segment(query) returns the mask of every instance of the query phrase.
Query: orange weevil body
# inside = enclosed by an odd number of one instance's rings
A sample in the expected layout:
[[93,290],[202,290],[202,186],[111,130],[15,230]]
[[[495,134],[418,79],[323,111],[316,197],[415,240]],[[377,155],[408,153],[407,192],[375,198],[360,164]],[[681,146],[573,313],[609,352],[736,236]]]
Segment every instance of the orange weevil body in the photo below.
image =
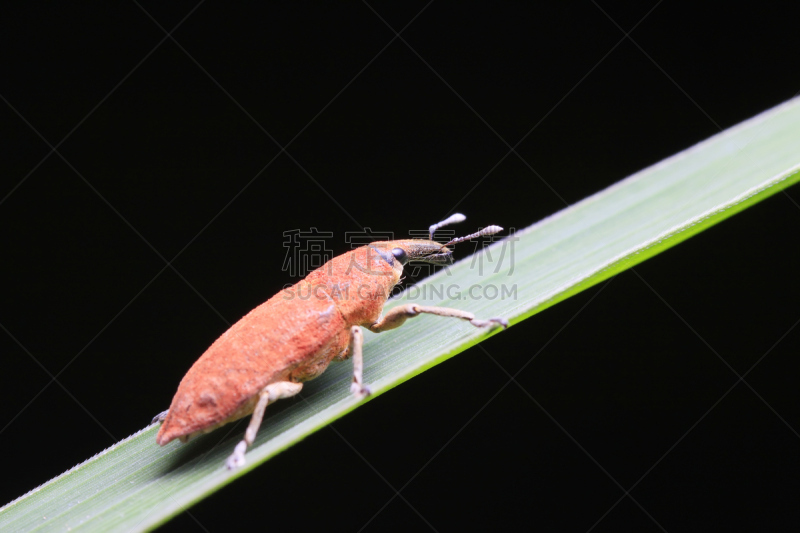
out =
[[351,390],[359,399],[369,394],[369,388],[362,383],[363,356],[361,326],[377,333],[399,327],[406,319],[425,313],[469,320],[476,328],[500,324],[507,328],[507,321],[501,318],[479,320],[471,313],[455,309],[407,304],[399,306],[380,316],[392,289],[399,281],[406,263],[413,260],[445,265],[452,261],[452,252],[446,247],[479,236],[500,232],[502,227],[490,226],[474,234],[453,240],[443,245],[432,240],[436,228],[465,219],[464,215],[454,215],[430,228],[430,240],[416,239],[374,242],[334,258],[293,286],[282,291],[246,315],[215,341],[190,369],[181,382],[169,409],[154,419],[163,423],[156,437],[158,444],[164,445],[176,438],[184,441],[251,414],[253,415],[244,437],[226,463],[229,469],[243,465],[245,452],[255,439],[267,405],[275,400],[292,396],[300,392],[303,382],[319,376],[331,362],[353,358],[354,370]]

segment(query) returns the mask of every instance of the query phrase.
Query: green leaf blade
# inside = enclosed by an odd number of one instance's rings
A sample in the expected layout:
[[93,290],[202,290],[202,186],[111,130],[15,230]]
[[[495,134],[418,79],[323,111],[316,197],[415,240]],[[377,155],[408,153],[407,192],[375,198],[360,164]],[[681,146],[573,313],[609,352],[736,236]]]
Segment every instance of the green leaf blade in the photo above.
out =
[[[422,304],[467,308],[480,317],[505,316],[514,324],[671,247],[800,180],[800,99],[791,100],[636,174],[516,234],[513,241],[500,242],[439,273],[387,304],[389,308],[409,299]],[[130,531],[151,529],[361,404],[349,395],[350,364],[338,364],[305,386],[301,399],[272,406],[244,468],[234,472],[226,471],[223,462],[242,433],[231,425],[184,445],[174,442],[162,448],[155,444],[156,426],[145,429],[0,509],[0,530]],[[373,387],[373,398],[492,335],[461,322],[433,316],[410,321],[398,330],[378,336],[367,332],[365,346],[365,381]],[[475,286],[512,290],[513,298],[469,298],[469,289]]]

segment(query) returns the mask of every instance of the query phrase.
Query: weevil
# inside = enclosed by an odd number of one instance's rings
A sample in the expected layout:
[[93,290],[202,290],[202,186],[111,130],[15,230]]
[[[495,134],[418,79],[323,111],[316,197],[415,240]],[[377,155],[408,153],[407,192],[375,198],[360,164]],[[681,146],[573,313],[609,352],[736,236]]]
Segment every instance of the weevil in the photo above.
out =
[[433,240],[435,231],[443,226],[465,220],[463,215],[457,214],[429,228],[429,239],[411,239],[374,242],[335,257],[294,285],[283,290],[250,312],[231,327],[194,363],[180,383],[169,409],[154,418],[154,422],[163,422],[155,440],[162,446],[177,438],[183,442],[241,418],[252,415],[244,436],[225,463],[229,470],[245,464],[245,452],[254,441],[268,404],[298,394],[304,382],[319,376],[332,361],[353,360],[352,394],[361,399],[372,392],[363,382],[362,326],[376,333],[397,328],[410,318],[425,314],[463,319],[480,328],[495,326],[508,327],[508,322],[502,318],[477,319],[472,313],[452,308],[423,306],[411,303],[398,306],[382,315],[383,308],[395,285],[400,282],[404,265],[412,261],[444,265],[452,263],[452,251],[447,247],[476,237],[501,232],[500,226],[489,226],[478,232],[441,244]]

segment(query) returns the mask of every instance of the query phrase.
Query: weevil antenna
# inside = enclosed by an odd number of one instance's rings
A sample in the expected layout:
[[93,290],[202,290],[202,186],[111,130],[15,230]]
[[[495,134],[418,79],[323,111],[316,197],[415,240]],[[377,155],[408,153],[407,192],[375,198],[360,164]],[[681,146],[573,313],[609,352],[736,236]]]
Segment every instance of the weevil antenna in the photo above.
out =
[[466,220],[466,216],[460,213],[455,213],[446,219],[442,221],[432,225],[429,228],[429,234],[430,240],[433,240],[435,232],[440,228],[448,225],[462,222]]
[[495,225],[491,225],[484,228],[479,231],[472,234],[454,239],[443,245],[443,247],[449,246],[455,244],[473,239],[482,236],[495,234],[504,231],[502,227]]

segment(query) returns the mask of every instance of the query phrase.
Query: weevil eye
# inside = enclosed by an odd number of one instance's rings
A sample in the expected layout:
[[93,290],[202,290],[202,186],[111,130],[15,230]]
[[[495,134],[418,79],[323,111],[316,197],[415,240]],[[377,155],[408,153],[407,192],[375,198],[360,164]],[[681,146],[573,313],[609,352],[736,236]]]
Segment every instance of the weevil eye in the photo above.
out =
[[405,250],[401,248],[393,248],[392,253],[396,259],[400,262],[401,265],[405,265],[408,261],[408,256]]

